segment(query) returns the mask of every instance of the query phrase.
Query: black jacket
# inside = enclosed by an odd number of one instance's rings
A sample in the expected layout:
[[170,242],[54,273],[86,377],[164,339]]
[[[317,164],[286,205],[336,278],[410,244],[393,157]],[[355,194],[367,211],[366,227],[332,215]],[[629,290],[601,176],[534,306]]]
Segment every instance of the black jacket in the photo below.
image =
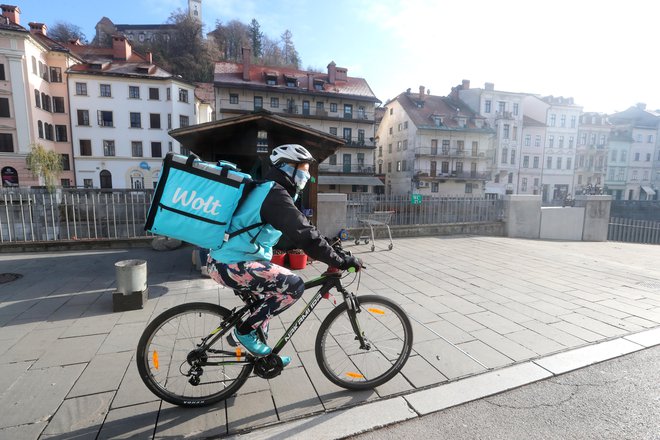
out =
[[266,175],[266,180],[273,180],[275,184],[263,202],[260,212],[262,220],[280,231],[298,247],[304,251],[310,257],[334,267],[342,266],[343,259],[337,254],[314,226],[310,224],[306,218],[293,203],[293,199],[296,189],[293,179],[277,168],[272,167]]

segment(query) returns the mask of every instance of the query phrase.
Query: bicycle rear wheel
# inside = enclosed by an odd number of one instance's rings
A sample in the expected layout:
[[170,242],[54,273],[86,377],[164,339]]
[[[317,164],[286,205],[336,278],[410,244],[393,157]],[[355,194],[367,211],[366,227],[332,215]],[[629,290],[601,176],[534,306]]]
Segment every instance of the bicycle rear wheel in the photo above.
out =
[[[225,338],[221,338],[209,349],[203,352],[195,351],[204,338],[210,335],[231,312],[218,305],[207,303],[189,303],[180,305],[166,311],[157,317],[147,326],[138,343],[136,360],[139,373],[146,386],[156,395],[166,401],[179,406],[200,406],[209,405],[229,397],[239,389],[247,379],[252,369],[252,364],[246,361],[245,357],[237,358],[235,349],[228,344]],[[210,361],[218,365],[209,365]]]
[[[405,364],[411,352],[413,337],[411,323],[402,308],[389,299],[374,295],[356,296],[360,311],[356,314],[344,303],[334,309],[322,323],[317,335],[315,351],[317,361],[322,372],[330,381],[343,388],[354,390],[370,389],[385,383],[397,374]],[[366,343],[362,346],[354,329],[359,329]]]

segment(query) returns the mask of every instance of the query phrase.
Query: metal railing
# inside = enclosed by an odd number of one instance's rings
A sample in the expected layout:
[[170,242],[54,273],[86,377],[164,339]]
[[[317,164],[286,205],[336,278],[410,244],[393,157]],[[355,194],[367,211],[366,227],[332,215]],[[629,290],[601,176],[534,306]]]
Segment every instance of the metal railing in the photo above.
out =
[[375,168],[373,164],[360,164],[348,163],[344,164],[340,163],[335,164],[325,163],[321,163],[318,167],[320,172],[334,173],[353,174],[360,174],[373,175],[375,171]]
[[611,217],[608,226],[608,235],[607,239],[611,241],[615,241],[635,243],[660,244],[660,221],[640,220],[625,218],[621,218]]
[[89,189],[59,189],[51,193],[44,190],[26,189],[1,189],[0,194],[0,243],[63,240],[92,239],[112,239],[146,237],[152,235],[143,229],[154,190],[111,190]]
[[474,223],[483,222],[495,222],[503,220],[504,211],[503,200],[495,199],[460,197],[433,197],[423,196],[420,203],[413,204],[410,196],[389,196],[369,194],[350,194],[348,198],[347,215],[347,228],[359,227],[359,219],[376,211],[395,211],[389,224],[395,226],[404,226],[470,222]]

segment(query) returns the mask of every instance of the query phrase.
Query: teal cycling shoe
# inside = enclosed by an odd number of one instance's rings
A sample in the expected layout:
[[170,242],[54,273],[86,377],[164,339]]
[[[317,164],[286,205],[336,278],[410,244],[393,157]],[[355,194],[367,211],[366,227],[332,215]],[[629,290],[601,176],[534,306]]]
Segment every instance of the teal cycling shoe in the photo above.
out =
[[291,360],[292,359],[288,356],[280,356],[280,358],[282,361],[283,367],[285,367],[290,364]]
[[234,329],[234,335],[238,342],[244,346],[249,352],[255,356],[265,356],[271,353],[271,348],[265,344],[260,341],[256,334],[256,330],[250,331],[252,332],[246,334],[242,334],[238,333],[237,329]]

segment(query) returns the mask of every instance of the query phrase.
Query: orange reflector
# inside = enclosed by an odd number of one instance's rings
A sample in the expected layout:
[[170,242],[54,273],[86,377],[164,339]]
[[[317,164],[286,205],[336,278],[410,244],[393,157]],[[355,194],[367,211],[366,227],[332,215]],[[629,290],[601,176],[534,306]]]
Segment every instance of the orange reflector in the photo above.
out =
[[363,378],[365,377],[361,374],[353,372],[348,372],[347,371],[346,376],[353,378]]
[[238,361],[240,361],[240,360],[242,353],[240,346],[235,349],[235,353]]
[[367,310],[372,313],[377,314],[384,315],[385,313],[384,311],[380,309],[370,308]]
[[155,369],[159,369],[159,365],[158,352],[156,351],[155,350],[152,354],[152,362],[154,366]]

